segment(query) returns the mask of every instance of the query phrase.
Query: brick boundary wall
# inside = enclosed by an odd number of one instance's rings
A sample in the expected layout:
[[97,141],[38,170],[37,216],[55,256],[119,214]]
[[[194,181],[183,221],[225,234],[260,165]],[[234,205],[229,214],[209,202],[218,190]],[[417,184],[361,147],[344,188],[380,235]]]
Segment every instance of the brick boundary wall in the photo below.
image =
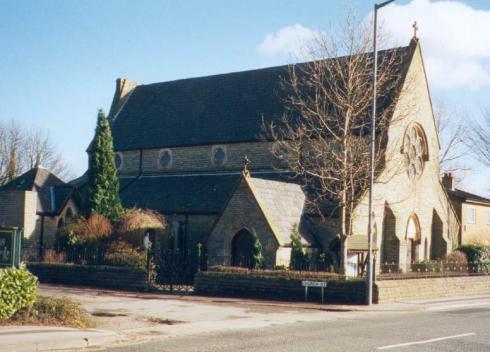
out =
[[38,278],[41,283],[53,283],[58,284],[88,286],[120,289],[129,290],[145,290],[148,288],[146,271],[138,269],[123,267],[97,266],[65,264],[29,263],[26,267]]
[[467,276],[413,279],[397,280],[381,280],[376,282],[376,288],[377,302],[382,303],[415,300],[456,296],[479,295],[490,294],[490,275],[482,276]]
[[[199,295],[257,298],[299,301],[304,300],[304,289],[301,284],[302,279],[295,278],[275,277],[270,277],[251,274],[218,272],[208,271],[196,273],[194,284],[194,292]],[[325,292],[325,303],[363,304],[365,301],[365,282],[358,280],[336,280],[328,279],[324,280],[318,279],[305,278],[306,280],[321,281],[329,281]],[[319,302],[321,298],[320,293],[320,288],[309,288],[309,301]]]

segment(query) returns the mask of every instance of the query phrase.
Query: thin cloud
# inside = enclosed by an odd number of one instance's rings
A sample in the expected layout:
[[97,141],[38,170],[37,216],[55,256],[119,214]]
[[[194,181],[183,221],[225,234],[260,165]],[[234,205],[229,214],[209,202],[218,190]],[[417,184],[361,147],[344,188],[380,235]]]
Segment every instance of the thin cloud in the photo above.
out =
[[418,34],[422,47],[430,83],[439,88],[464,88],[477,89],[490,86],[490,36],[490,11],[477,10],[459,1],[446,1],[413,0],[405,5],[393,4],[383,9],[379,14],[383,28],[393,39],[393,44],[406,45],[412,35],[412,24],[416,20],[419,28]]
[[320,32],[311,29],[300,24],[295,24],[295,25],[283,27],[276,31],[267,34],[263,40],[258,46],[257,48],[260,53],[268,57],[276,57],[287,58],[294,57],[296,58],[302,56],[302,52],[305,47],[306,46],[317,38]]

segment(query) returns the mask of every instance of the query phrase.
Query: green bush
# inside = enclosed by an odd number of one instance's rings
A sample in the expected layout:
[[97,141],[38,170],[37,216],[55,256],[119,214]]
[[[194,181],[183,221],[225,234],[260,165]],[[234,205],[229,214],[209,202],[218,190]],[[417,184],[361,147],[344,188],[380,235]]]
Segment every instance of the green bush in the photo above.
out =
[[490,273],[490,246],[484,245],[469,244],[467,245],[459,246],[458,250],[464,253],[467,257],[470,266],[472,271],[480,273]]
[[24,267],[19,269],[13,268],[8,268],[0,270],[0,321],[8,319],[19,310],[24,308],[28,308],[32,306],[36,300],[37,296],[37,286],[38,282],[37,278],[33,275]]
[[76,328],[84,328],[94,326],[89,314],[77,303],[66,298],[46,297],[39,297],[32,307],[21,309],[12,316],[9,322],[18,325],[47,325],[66,326]]
[[295,225],[292,230],[290,235],[291,245],[291,249],[290,270],[304,270],[307,263],[307,258],[304,252],[303,247],[300,236],[297,229],[297,226]]
[[253,258],[252,268],[259,269],[264,267],[265,263],[265,258],[263,255],[263,251],[262,246],[258,237],[256,234],[253,234],[255,241],[254,239],[253,251],[253,255],[252,260]]
[[424,260],[419,262],[411,264],[411,268],[412,272],[434,272],[441,271],[441,268],[445,268],[444,267],[440,262],[427,260]]
[[108,265],[117,266],[121,266],[142,269],[146,269],[146,259],[147,261],[146,251],[137,249],[133,247],[126,242],[122,241],[117,241],[110,244],[107,249],[104,258],[104,264]]

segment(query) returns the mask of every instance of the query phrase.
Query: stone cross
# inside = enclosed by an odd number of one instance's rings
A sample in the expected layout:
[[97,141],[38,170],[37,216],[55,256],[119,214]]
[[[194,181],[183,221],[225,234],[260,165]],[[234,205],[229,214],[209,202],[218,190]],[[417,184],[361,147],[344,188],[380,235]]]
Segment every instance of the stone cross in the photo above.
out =
[[249,158],[246,155],[243,159],[243,175],[248,176],[249,176],[249,171],[248,169],[250,162]]
[[416,40],[417,36],[417,32],[419,28],[418,29],[417,22],[415,21],[412,26],[414,33],[413,38],[415,38]]

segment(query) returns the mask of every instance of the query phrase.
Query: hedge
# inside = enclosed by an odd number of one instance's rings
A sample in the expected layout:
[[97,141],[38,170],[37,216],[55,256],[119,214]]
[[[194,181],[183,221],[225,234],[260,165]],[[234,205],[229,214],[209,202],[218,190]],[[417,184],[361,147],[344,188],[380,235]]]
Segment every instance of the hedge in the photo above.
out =
[[208,271],[234,274],[249,275],[258,275],[262,277],[271,277],[278,278],[295,279],[328,280],[345,280],[346,277],[337,273],[325,272],[300,271],[290,270],[275,270],[253,269],[244,268],[240,267],[218,266],[212,266],[208,268]]
[[28,267],[39,279],[40,282],[47,283],[100,287],[114,288],[128,290],[146,290],[148,287],[148,276],[145,270],[137,269],[126,267],[103,266],[89,265],[63,264],[30,263]]
[[[208,271],[196,273],[194,284],[194,293],[203,295],[259,298],[289,300],[304,300],[304,288],[302,284],[302,280],[327,281],[327,286],[325,290],[325,303],[353,303],[360,304],[365,301],[366,287],[364,280],[347,280],[343,277],[336,274],[327,273],[263,270],[249,270],[237,268],[221,267],[211,267]],[[320,288],[310,288],[309,293],[309,300],[320,302]]]

